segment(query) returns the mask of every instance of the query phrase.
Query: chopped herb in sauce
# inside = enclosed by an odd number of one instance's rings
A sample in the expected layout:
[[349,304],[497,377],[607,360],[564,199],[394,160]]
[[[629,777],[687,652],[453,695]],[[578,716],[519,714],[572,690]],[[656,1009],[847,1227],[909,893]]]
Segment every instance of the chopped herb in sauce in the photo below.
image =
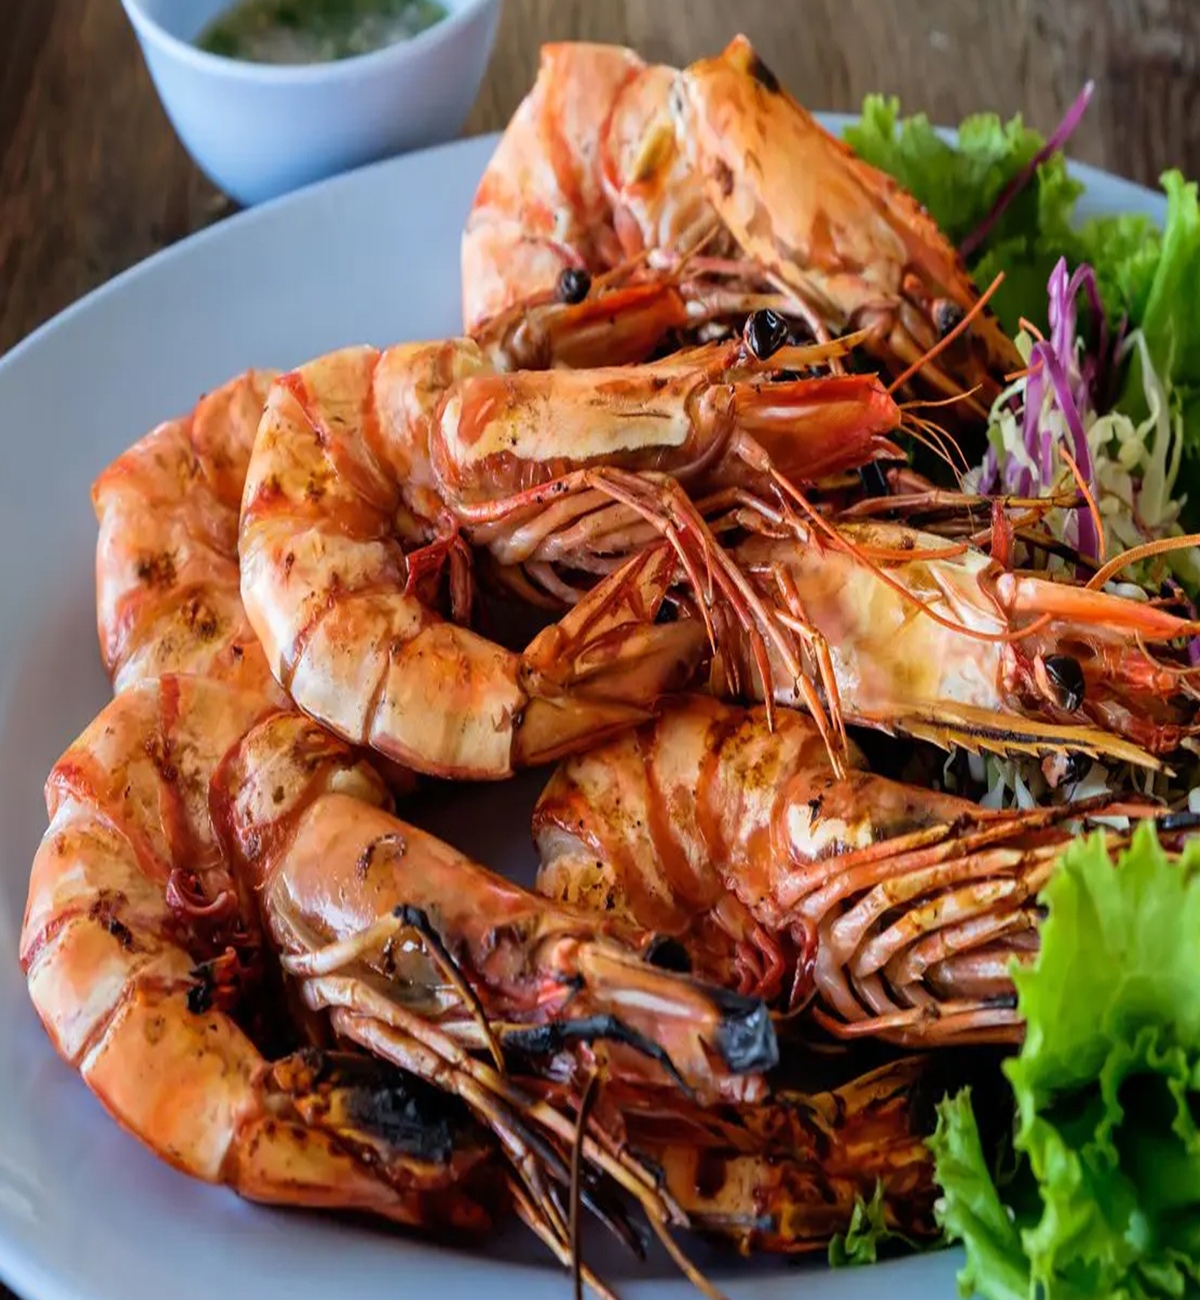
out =
[[217,55],[254,62],[288,64],[326,62],[360,55],[415,36],[445,17],[448,11],[435,0],[242,0],[207,27],[196,42],[200,48]]

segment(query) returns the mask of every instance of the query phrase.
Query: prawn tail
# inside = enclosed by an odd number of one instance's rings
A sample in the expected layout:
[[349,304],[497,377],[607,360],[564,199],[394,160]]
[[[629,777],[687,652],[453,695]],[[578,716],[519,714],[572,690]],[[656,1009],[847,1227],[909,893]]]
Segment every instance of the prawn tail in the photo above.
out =
[[277,1062],[263,1064],[254,1083],[262,1101],[261,1112],[245,1120],[229,1162],[237,1168],[237,1191],[249,1199],[269,1203],[318,1205],[377,1213],[403,1223],[446,1223],[455,1231],[483,1236],[501,1215],[505,1195],[495,1165],[495,1148],[459,1099],[383,1062],[352,1054],[307,1048]]

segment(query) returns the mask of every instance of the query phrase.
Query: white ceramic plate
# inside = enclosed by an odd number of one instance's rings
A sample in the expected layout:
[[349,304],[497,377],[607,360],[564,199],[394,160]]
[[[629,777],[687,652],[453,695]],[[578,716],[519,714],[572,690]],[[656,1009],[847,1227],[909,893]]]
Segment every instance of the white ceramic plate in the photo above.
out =
[[[239,216],[148,261],[67,311],[0,361],[0,851],[0,1274],[26,1300],[248,1300],[272,1293],[298,1300],[325,1300],[345,1294],[455,1297],[467,1294],[562,1300],[570,1285],[549,1259],[514,1232],[470,1255],[317,1215],[264,1210],[174,1173],[116,1127],[72,1071],[57,1060],[31,1008],[16,955],[30,861],[45,824],[41,786],[52,763],[110,696],[96,645],[93,580],[95,531],[88,490],[95,473],[159,419],[188,410],[203,391],[250,365],[287,367],[340,345],[453,335],[459,328],[459,232],[493,141],[479,139],[381,164]],[[719,1254],[704,1259],[735,1300],[853,1297],[886,1291],[892,1298],[953,1296],[957,1251],[862,1270],[830,1271],[769,1262],[747,1269]],[[471,819],[477,842],[462,842],[462,813],[456,820],[458,846],[502,869],[527,872],[531,864],[528,815],[538,784],[528,777],[516,786],[457,791],[454,799],[488,802]],[[605,1258],[598,1242],[594,1262],[630,1296],[684,1297],[691,1291],[661,1259],[641,1269],[619,1257]],[[1146,210],[1161,218],[1162,201],[1138,187],[1082,168],[1092,210]],[[447,829],[447,810],[423,810],[432,830]]]

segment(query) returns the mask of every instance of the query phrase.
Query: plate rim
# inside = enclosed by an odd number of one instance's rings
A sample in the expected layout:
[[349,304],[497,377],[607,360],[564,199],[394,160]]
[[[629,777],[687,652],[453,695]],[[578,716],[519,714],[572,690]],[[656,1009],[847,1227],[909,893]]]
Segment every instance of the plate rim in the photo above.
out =
[[162,267],[216,241],[237,236],[238,232],[275,218],[281,210],[311,202],[314,198],[365,183],[374,174],[383,174],[430,155],[468,152],[485,141],[498,141],[500,132],[488,132],[460,138],[371,162],[304,185],[264,202],[241,209],[144,256],[60,309],[19,340],[0,356],[0,383],[14,362],[56,330],[66,326],[95,305]]

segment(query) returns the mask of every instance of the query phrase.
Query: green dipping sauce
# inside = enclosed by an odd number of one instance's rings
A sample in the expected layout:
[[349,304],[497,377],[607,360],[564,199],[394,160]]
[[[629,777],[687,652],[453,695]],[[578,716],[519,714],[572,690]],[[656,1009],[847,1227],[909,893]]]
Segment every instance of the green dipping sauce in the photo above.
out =
[[196,41],[199,48],[221,56],[259,63],[302,64],[332,61],[361,55],[415,36],[448,15],[446,9],[435,0],[243,0],[212,23]]

